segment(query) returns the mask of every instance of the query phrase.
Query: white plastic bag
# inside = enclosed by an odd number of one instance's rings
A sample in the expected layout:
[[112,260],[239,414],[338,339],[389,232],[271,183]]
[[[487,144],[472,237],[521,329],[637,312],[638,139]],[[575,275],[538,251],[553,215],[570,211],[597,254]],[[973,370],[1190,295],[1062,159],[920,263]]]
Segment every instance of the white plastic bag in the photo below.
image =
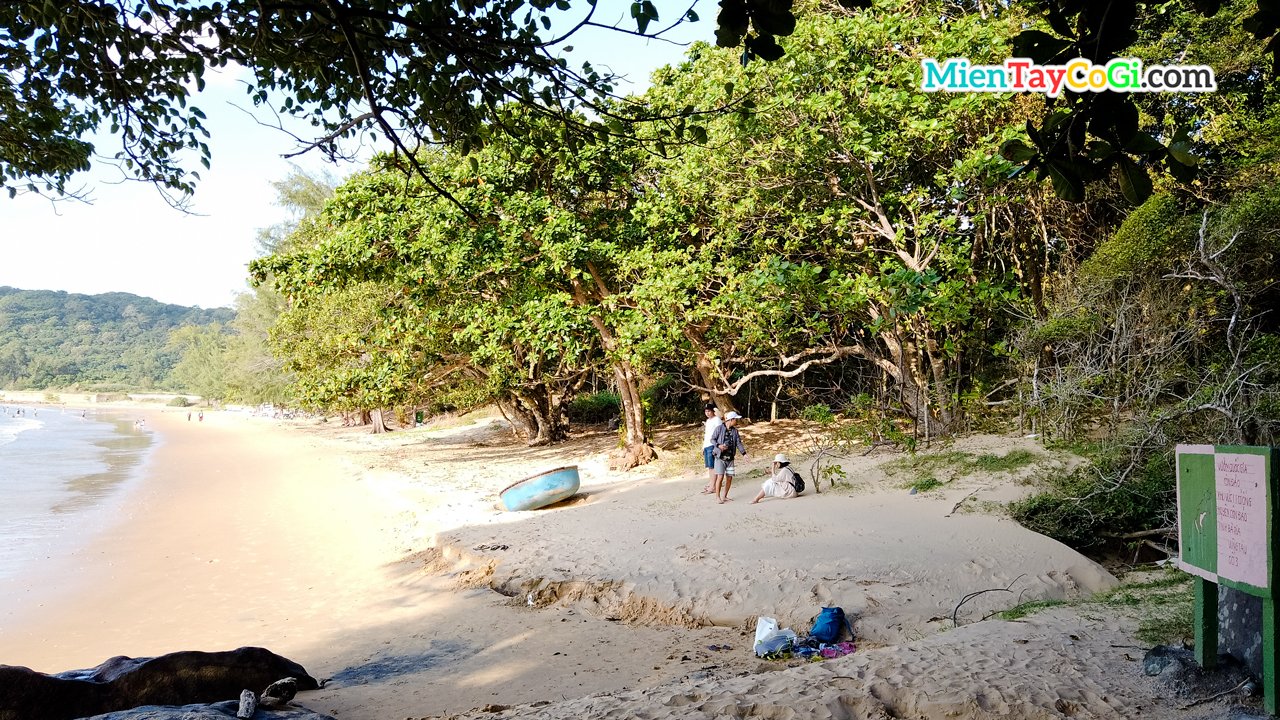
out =
[[775,619],[762,616],[758,618],[755,636],[755,643],[759,643],[766,637],[779,630],[779,625]]
[[760,617],[757,622],[756,637],[754,648],[755,652],[758,657],[781,651],[793,644],[797,636],[791,629],[779,629],[776,619],[765,617]]

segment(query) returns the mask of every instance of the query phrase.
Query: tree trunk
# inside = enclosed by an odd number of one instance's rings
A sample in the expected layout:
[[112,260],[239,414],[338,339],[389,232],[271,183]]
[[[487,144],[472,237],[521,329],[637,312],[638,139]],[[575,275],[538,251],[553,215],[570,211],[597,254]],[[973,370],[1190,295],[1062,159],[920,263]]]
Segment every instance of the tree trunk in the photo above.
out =
[[512,428],[513,434],[518,440],[527,441],[537,436],[537,423],[532,415],[517,398],[509,394],[505,394],[496,401],[499,409]]
[[535,387],[510,392],[506,400],[499,400],[500,409],[529,446],[540,446],[563,440],[567,437],[567,425],[563,420],[562,408],[558,407],[553,396],[544,384]]
[[[616,355],[619,345],[617,338],[597,312],[591,312],[589,318],[599,334],[602,346],[606,353],[615,357],[612,363],[623,409],[622,418],[626,428],[624,455],[621,459],[611,464],[611,469],[627,470],[638,465],[650,462],[656,455],[646,435],[643,406],[638,385],[638,378],[629,361]],[[599,308],[588,299],[588,293],[579,279],[570,274],[569,280],[574,292],[576,304],[581,307]],[[598,286],[598,293],[593,291],[592,295],[598,298],[609,293],[595,269],[588,263],[590,271]]]
[[655,452],[647,437],[645,423],[643,403],[638,386],[638,380],[632,366],[624,360],[614,362],[615,377],[623,407],[623,421],[625,425],[625,451],[621,459],[610,468],[626,470],[649,462],[655,458]]
[[370,433],[375,434],[379,434],[391,431],[385,421],[384,414],[384,410],[380,409],[372,410],[371,417],[371,428]]
[[914,344],[909,342],[901,342],[893,332],[885,332],[880,335],[880,339],[889,350],[889,358],[883,357],[869,347],[865,347],[862,354],[882,369],[898,386],[897,394],[903,409],[912,419],[925,428],[928,436],[935,437],[943,430],[929,412],[928,389],[928,378],[923,375],[918,356],[912,357],[915,352]]
[[537,446],[549,444],[565,439],[566,435],[565,429],[559,419],[560,413],[554,405],[552,396],[544,384],[535,387],[523,390],[514,394],[519,398],[532,417],[537,434],[530,438],[528,445]]
[[[693,347],[695,355],[695,375],[702,387],[715,390],[723,385],[718,380],[718,374],[714,365],[710,358],[703,333],[703,328],[691,326],[686,326],[683,332]],[[724,393],[711,392],[709,400],[715,404],[721,416],[731,411],[737,411],[732,396]]]
[[[705,352],[698,350],[696,354],[696,361],[695,370],[699,383],[705,388],[717,388],[722,384],[716,381],[717,375],[713,364]],[[731,396],[725,393],[711,392],[709,400],[715,403],[721,416],[731,411],[737,412],[736,407]]]

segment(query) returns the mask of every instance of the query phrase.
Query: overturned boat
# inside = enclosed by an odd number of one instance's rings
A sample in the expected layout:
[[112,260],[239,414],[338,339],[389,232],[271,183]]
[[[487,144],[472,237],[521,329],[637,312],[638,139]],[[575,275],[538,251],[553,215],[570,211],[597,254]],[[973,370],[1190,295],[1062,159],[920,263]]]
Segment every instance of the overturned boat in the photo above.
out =
[[580,487],[580,479],[578,466],[574,465],[549,470],[523,479],[509,486],[500,493],[501,501],[508,511],[534,510],[566,499],[577,493]]

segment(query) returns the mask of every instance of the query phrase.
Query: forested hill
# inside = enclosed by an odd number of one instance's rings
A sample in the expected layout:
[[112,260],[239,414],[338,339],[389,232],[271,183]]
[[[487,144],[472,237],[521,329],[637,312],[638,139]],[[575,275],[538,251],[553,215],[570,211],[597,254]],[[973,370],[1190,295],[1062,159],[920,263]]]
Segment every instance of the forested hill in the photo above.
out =
[[114,390],[170,387],[169,373],[180,358],[180,350],[167,348],[170,331],[185,324],[227,323],[236,313],[228,308],[205,309],[169,304],[128,293],[72,294],[60,291],[24,290],[0,285],[0,388],[17,390],[78,385],[83,389]]

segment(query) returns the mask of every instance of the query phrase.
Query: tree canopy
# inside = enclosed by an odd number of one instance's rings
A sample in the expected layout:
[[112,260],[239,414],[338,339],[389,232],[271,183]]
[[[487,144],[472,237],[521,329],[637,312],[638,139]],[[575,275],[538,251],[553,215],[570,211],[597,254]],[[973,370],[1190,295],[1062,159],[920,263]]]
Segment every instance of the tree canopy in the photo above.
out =
[[[643,104],[613,102],[614,78],[585,63],[574,67],[556,51],[576,30],[595,24],[596,3],[572,4],[567,0],[395,3],[378,0],[329,0],[266,5],[245,0],[209,3],[82,0],[66,3],[12,0],[0,6],[0,184],[14,194],[23,188],[62,193],[73,175],[88,168],[94,155],[113,158],[138,179],[155,182],[182,202],[200,179],[187,157],[209,166],[203,111],[189,104],[207,69],[236,63],[252,70],[249,92],[255,104],[279,102],[276,111],[309,121],[317,134],[300,140],[302,150],[315,149],[335,158],[344,155],[342,141],[366,133],[391,139],[402,164],[437,193],[449,194],[415,160],[421,147],[444,142],[465,153],[500,136],[509,142],[535,135],[569,144],[625,133],[660,141],[648,122],[674,119]],[[1085,184],[1114,176],[1130,202],[1142,202],[1150,193],[1149,168],[1162,167],[1182,181],[1191,181],[1197,161],[1184,126],[1156,136],[1140,131],[1133,97],[1117,93],[1065,93],[1024,126],[1028,142],[1010,137],[1004,155],[1051,182],[1060,198],[1081,201]],[[940,20],[975,14],[1006,28],[1015,54],[1048,63],[1079,55],[1100,65],[1130,49],[1145,29],[1192,14],[1217,15],[1221,2],[1078,0],[1043,4],[1028,0],[1011,4],[952,4],[938,9]],[[721,47],[743,47],[740,62],[783,58],[797,19],[790,0],[721,0],[715,39]],[[1254,7],[1233,17],[1280,65],[1280,9],[1275,0],[1259,0]],[[657,6],[645,0],[629,4],[637,35],[662,34]],[[86,137],[101,128],[119,136],[119,148],[100,153]],[[718,100],[714,105],[682,105],[677,116],[728,108]],[[845,0],[846,7],[864,8],[869,18],[886,11],[863,0]],[[667,13],[679,22],[698,19],[692,8]],[[1011,13],[1034,25],[1025,29],[1002,24]],[[870,70],[879,60],[867,55],[859,66]],[[532,112],[511,113],[512,102]]]

